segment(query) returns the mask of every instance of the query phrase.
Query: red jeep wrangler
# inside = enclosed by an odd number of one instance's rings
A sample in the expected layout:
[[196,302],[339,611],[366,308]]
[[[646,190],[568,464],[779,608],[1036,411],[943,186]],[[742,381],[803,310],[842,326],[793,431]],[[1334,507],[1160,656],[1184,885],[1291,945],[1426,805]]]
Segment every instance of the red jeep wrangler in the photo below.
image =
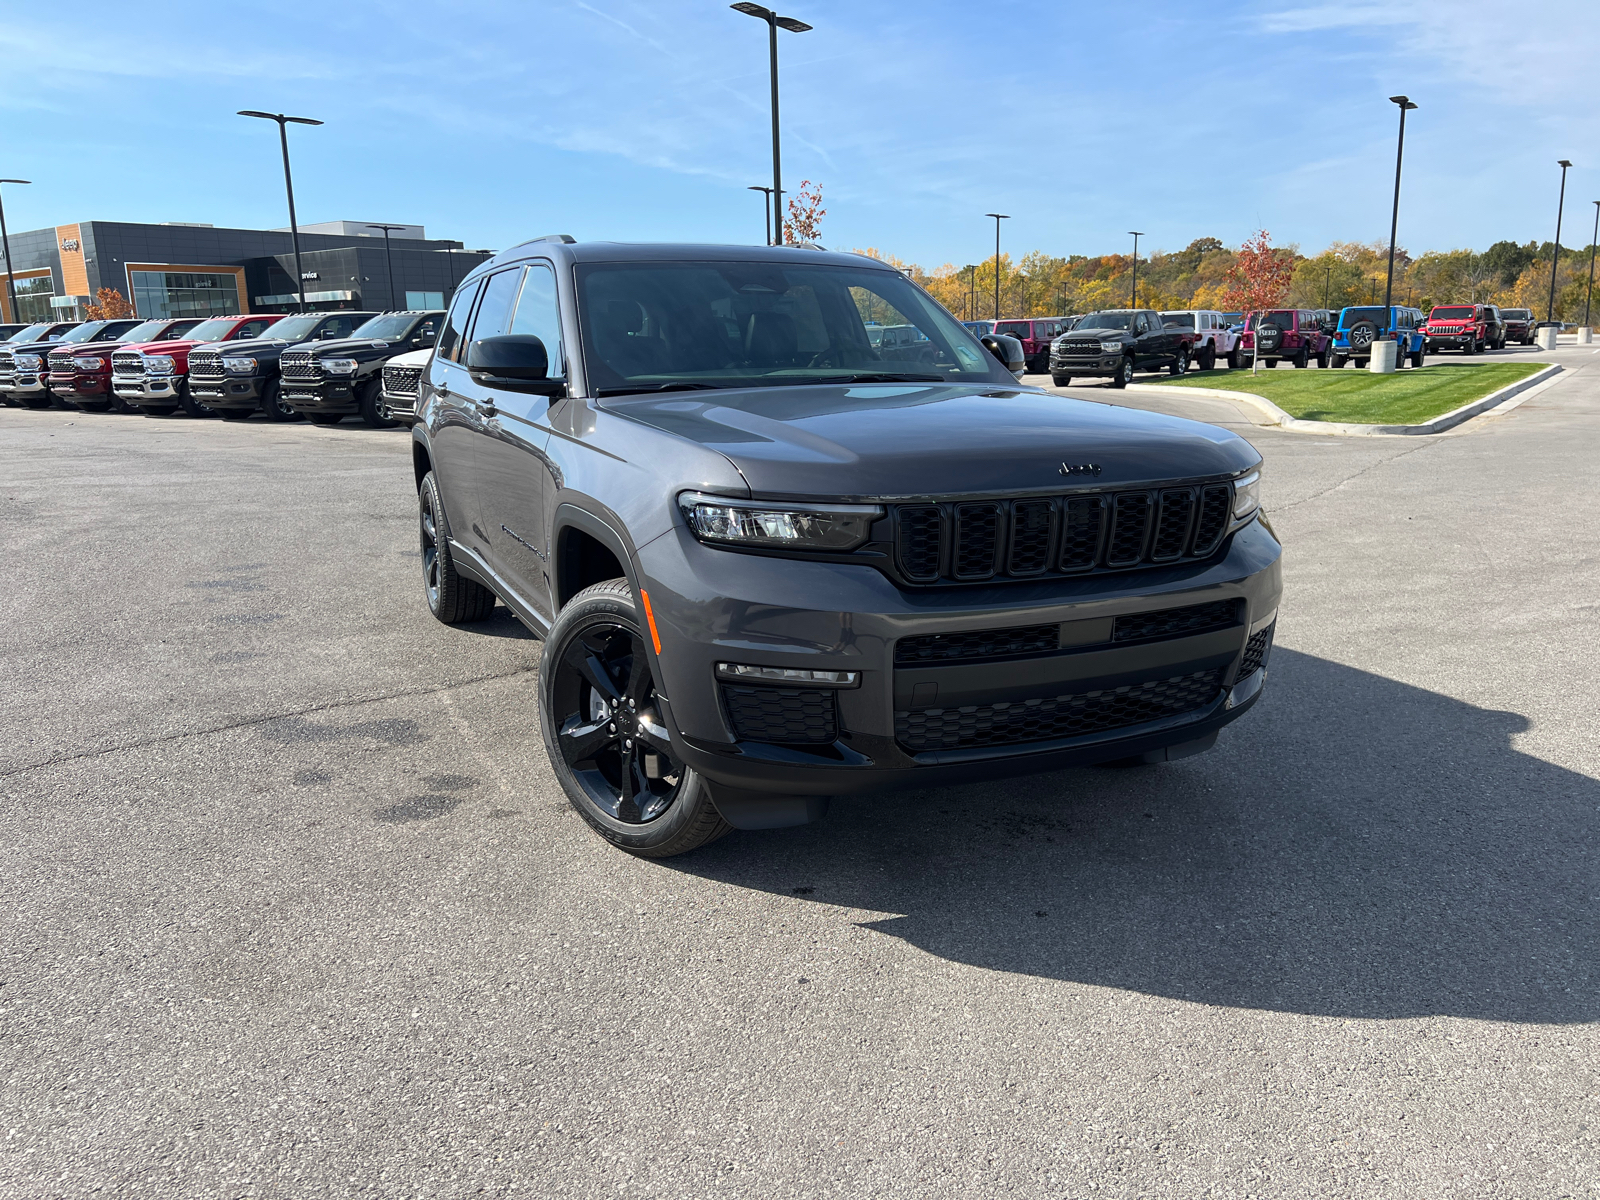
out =
[[1258,349],[1261,366],[1275,367],[1280,359],[1288,359],[1297,368],[1306,368],[1313,357],[1320,368],[1328,368],[1332,338],[1318,313],[1310,310],[1271,310],[1264,313],[1251,312],[1247,315],[1241,339],[1241,365],[1248,366],[1256,360]]
[[1424,326],[1428,352],[1444,349],[1459,349],[1464,355],[1473,355],[1485,349],[1500,349],[1504,347],[1504,330],[1493,307],[1481,303],[1433,307]]
[[1067,318],[1053,317],[1049,318],[1005,320],[998,321],[993,332],[1011,336],[1022,342],[1026,369],[1029,373],[1043,374],[1049,371],[1050,348],[1054,340],[1067,330]]

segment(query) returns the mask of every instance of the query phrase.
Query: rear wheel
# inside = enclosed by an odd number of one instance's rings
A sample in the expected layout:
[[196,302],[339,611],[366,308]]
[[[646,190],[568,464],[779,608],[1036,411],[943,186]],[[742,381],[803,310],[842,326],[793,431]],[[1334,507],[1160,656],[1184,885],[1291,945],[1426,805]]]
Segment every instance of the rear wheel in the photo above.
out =
[[615,846],[641,857],[662,858],[697,849],[732,830],[716,808],[706,781],[690,768],[676,761],[655,688],[644,626],[627,579],[615,579],[583,589],[562,610],[544,643],[539,678],[541,731],[549,759],[573,807],[594,830]]
[[275,422],[287,422],[303,420],[302,415],[287,404],[281,397],[281,388],[278,380],[271,380],[266,385],[261,398],[261,409],[267,420]]
[[365,424],[373,428],[387,428],[395,426],[397,422],[385,415],[382,408],[382,399],[381,380],[373,379],[362,390],[360,401],[360,415]]
[[1309,349],[1306,345],[1302,345],[1296,354],[1291,359],[1293,366],[1297,369],[1305,369],[1309,367]]
[[1177,356],[1168,369],[1171,376],[1181,376],[1187,373],[1189,365],[1189,351],[1186,346],[1180,348]]
[[1052,377],[1053,385],[1057,387],[1066,387],[1070,385],[1071,379],[1070,375],[1054,374]]
[[1134,373],[1132,357],[1124,357],[1117,367],[1111,381],[1110,386],[1119,389],[1125,388],[1132,381]]
[[1247,364],[1247,355],[1241,346],[1237,344],[1228,354],[1227,362],[1230,369],[1240,369]]
[[444,624],[458,624],[480,620],[489,616],[495,605],[495,594],[476,581],[459,574],[454,566],[449,540],[449,526],[434,474],[429,471],[419,489],[419,535],[426,601],[433,615]]
[[1415,369],[1420,368],[1424,365],[1425,353],[1425,349],[1420,347],[1410,355],[1411,365]]
[[1217,354],[1214,343],[1208,343],[1201,351],[1197,360],[1197,367],[1203,371],[1210,371],[1214,369],[1216,364]]

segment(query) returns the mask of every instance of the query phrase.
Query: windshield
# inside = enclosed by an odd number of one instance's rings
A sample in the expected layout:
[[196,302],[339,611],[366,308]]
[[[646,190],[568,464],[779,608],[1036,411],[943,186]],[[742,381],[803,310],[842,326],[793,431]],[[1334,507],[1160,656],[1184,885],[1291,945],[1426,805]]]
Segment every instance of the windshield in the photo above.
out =
[[1342,310],[1339,327],[1347,329],[1357,322],[1363,320],[1372,322],[1379,325],[1385,324],[1387,315],[1385,309],[1381,307],[1358,307]]
[[80,326],[61,336],[60,341],[64,343],[78,343],[99,340],[103,340],[101,336],[110,323],[106,322],[91,322]]
[[11,341],[22,343],[37,341],[44,337],[54,325],[50,323],[39,323],[27,327],[14,335]]
[[1024,321],[1000,322],[996,332],[1020,338],[1032,338],[1032,323]]
[[1467,306],[1456,306],[1452,307],[1440,307],[1433,309],[1429,319],[1442,320],[1471,320],[1475,314],[1474,308]]
[[1188,312],[1161,313],[1164,327],[1184,329],[1196,329],[1195,315]]
[[225,338],[238,324],[238,318],[228,318],[203,321],[183,335],[169,335],[169,340],[190,340],[198,342],[213,342]]
[[1250,319],[1248,328],[1255,329],[1258,321],[1271,323],[1281,329],[1293,329],[1295,321],[1295,312],[1286,310],[1276,310],[1263,314],[1253,314]]
[[1075,331],[1084,331],[1096,329],[1115,330],[1127,330],[1131,328],[1132,312],[1111,312],[1091,313],[1081,318],[1074,327]]
[[1502,314],[1503,319],[1526,320],[1530,320],[1532,315],[1529,309],[1503,309]]
[[[577,268],[584,355],[598,395],[679,388],[773,386],[816,383],[921,380],[1013,382],[1007,373],[959,322],[896,271],[845,265],[749,261],[582,264]],[[883,327],[875,346],[866,322]]]
[[417,320],[416,316],[400,315],[385,315],[372,318],[356,329],[350,337],[357,338],[394,340],[404,336],[407,331]]
[[136,343],[156,340],[168,323],[164,320],[150,320],[138,324],[115,339],[122,343]]
[[309,337],[326,317],[320,314],[307,314],[286,317],[270,326],[263,336],[276,340],[301,341]]

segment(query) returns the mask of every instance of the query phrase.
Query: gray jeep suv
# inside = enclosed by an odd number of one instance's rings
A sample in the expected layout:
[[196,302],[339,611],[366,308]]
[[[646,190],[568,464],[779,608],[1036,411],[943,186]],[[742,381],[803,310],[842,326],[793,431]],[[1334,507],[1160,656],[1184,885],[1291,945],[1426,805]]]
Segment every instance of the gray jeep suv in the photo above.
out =
[[[485,618],[499,599],[544,640],[537,699],[550,764],[578,812],[615,846],[649,857],[683,853],[735,828],[800,825],[825,811],[828,797],[892,786],[929,786],[1099,762],[1161,762],[1204,750],[1260,696],[1280,593],[1280,546],[1258,507],[1260,455],[1236,434],[1192,421],[1070,399],[1018,384],[967,329],[901,273],[869,258],[798,248],[577,244],[562,235],[521,244],[477,268],[460,286],[420,384],[413,447],[425,592],[431,612],[449,624]],[[914,357],[870,338],[867,317],[915,328]]]

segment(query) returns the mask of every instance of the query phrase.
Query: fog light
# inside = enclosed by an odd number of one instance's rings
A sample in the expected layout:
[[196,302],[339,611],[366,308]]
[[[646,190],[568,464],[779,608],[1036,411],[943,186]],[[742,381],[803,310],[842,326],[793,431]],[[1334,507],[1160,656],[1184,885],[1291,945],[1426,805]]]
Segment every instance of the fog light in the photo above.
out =
[[759,666],[721,662],[716,664],[716,676],[721,679],[765,683],[847,688],[860,686],[859,671],[801,669]]

